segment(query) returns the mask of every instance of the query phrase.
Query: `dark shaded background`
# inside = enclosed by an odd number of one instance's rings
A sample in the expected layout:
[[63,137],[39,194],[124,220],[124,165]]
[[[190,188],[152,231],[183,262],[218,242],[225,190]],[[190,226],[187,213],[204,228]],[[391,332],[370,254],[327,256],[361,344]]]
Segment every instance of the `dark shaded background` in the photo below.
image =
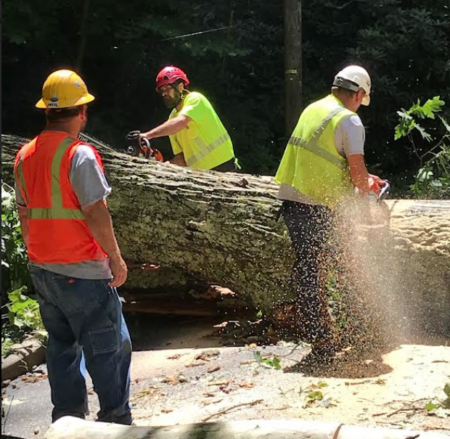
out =
[[[10,0],[3,3],[3,132],[33,137],[43,126],[43,117],[33,105],[39,98],[43,81],[54,69],[71,68],[80,73],[97,99],[90,109],[90,121],[86,131],[118,148],[124,148],[124,134],[133,129],[147,130],[164,121],[169,115],[154,90],[155,75],[163,66],[173,64],[185,69],[191,81],[191,89],[204,93],[212,102],[232,137],[236,151],[245,172],[274,175],[286,144],[284,129],[283,0],[235,0],[231,1],[167,0],[78,0]],[[450,91],[450,13],[448,0],[328,0],[303,1],[303,101],[305,105],[327,94],[335,73],[349,63],[360,63],[370,72],[373,83],[372,104],[359,112],[367,128],[366,156],[371,171],[393,178],[399,186],[410,182],[418,164],[405,141],[393,142],[397,110],[408,107],[419,98],[423,101],[438,94],[448,103]],[[231,24],[233,28],[184,38],[167,39],[186,34],[225,27]],[[169,156],[170,147],[167,139],[160,139],[154,143]]]

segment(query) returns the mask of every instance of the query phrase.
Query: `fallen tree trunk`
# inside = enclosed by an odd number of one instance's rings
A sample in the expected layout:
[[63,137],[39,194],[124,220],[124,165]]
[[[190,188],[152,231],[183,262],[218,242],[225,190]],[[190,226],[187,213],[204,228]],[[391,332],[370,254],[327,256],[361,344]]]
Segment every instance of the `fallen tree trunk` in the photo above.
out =
[[[113,191],[109,203],[121,249],[127,262],[133,264],[157,263],[165,267],[164,279],[158,279],[158,271],[132,270],[129,287],[146,288],[164,283],[184,283],[190,278],[227,287],[236,292],[250,304],[265,311],[270,311],[275,304],[287,302],[294,298],[294,292],[289,287],[288,280],[293,261],[289,237],[283,221],[276,221],[276,215],[281,203],[276,199],[277,186],[271,177],[228,173],[204,172],[130,157],[98,144]],[[404,277],[405,287],[403,301],[413,301],[419,313],[433,319],[435,325],[448,334],[450,326],[450,318],[447,311],[450,307],[450,201],[393,200],[387,203],[390,213],[390,241],[399,261],[397,275]],[[2,135],[3,153],[2,167],[4,180],[11,184],[13,156],[25,139],[12,136]]]
[[411,431],[376,427],[348,426],[335,422],[326,422],[295,420],[254,420],[215,422],[199,424],[190,424],[170,426],[144,427],[134,427],[98,422],[87,421],[67,416],[56,421],[45,434],[45,439],[79,439],[83,438],[98,439],[104,439],[113,437],[117,439],[187,439],[261,439],[265,438],[306,439],[399,439],[417,438],[430,439],[444,439],[448,437],[445,433]]

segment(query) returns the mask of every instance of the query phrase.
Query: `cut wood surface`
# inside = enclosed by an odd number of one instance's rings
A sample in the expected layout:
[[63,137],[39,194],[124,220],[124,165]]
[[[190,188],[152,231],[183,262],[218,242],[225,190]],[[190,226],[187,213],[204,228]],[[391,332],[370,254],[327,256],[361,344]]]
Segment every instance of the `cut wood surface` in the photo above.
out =
[[[189,278],[230,288],[251,304],[264,310],[270,310],[275,304],[292,300],[294,295],[287,285],[293,259],[288,233],[282,221],[275,220],[281,203],[276,197],[278,187],[272,177],[241,174],[199,171],[127,156],[98,143],[97,147],[103,157],[108,178],[114,190],[108,201],[124,258],[129,264],[157,263],[164,267],[164,279],[154,280],[159,276],[158,271],[149,271],[136,268],[131,271],[129,287],[147,288],[163,283],[181,284]],[[391,247],[403,263],[399,264],[399,274],[405,278],[405,301],[416,300],[418,306],[446,327],[450,327],[448,312],[450,306],[450,200],[390,200],[386,203],[390,213],[390,232]],[[2,135],[3,151],[2,167],[4,181],[12,184],[12,166],[14,154],[26,140],[17,136]]]

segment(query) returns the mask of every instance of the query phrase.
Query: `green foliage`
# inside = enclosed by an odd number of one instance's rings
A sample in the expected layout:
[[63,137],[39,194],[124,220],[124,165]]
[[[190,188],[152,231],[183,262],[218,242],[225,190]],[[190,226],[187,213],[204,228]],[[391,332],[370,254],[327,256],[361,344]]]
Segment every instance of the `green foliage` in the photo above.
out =
[[269,368],[273,368],[280,371],[281,367],[282,369],[279,357],[275,356],[273,356],[270,358],[263,358],[261,355],[260,351],[255,351],[253,354],[255,359],[259,364]]
[[[22,341],[28,333],[33,332],[35,336],[45,341],[46,334],[44,330],[37,301],[27,295],[27,291],[32,291],[32,284],[27,266],[28,260],[25,246],[22,239],[19,221],[15,202],[13,189],[2,183],[2,235],[1,239],[2,261],[2,356],[8,355],[13,344]],[[7,316],[3,313],[6,309],[8,312]]]
[[[4,131],[33,137],[42,127],[43,121],[34,108],[46,76],[55,68],[68,67],[78,69],[97,98],[90,113],[88,131],[117,148],[124,148],[123,136],[132,129],[148,130],[165,120],[169,114],[154,91],[154,80],[159,68],[173,63],[185,69],[191,81],[190,89],[206,93],[230,134],[244,172],[274,175],[287,142],[284,131],[283,2],[250,2],[246,0],[207,3],[199,0],[135,0],[131,2],[47,0],[18,0],[14,2],[5,2],[2,52],[4,89],[2,118]],[[357,63],[367,67],[372,78],[373,92],[371,105],[359,110],[367,131],[366,158],[371,169],[375,168],[380,175],[392,174],[394,186],[398,186],[396,178],[400,174],[410,178],[417,168],[416,156],[400,148],[391,148],[389,141],[397,121],[397,110],[420,98],[422,103],[430,96],[441,95],[445,101],[450,93],[450,71],[448,63],[450,48],[450,19],[447,0],[383,0],[377,1],[311,0],[302,4],[303,101],[305,106],[328,93],[334,74],[346,64]],[[155,139],[155,145],[170,159],[171,149],[167,138]],[[416,127],[412,133],[428,144]],[[82,12],[87,4],[90,8],[84,17]]]
[[399,123],[395,129],[395,140],[408,136],[415,129],[419,132],[423,139],[430,142],[432,141],[432,136],[422,127],[417,123],[414,117],[415,116],[422,119],[435,119],[435,113],[440,112],[442,107],[446,104],[443,102],[438,95],[433,98],[428,100],[422,106],[419,99],[408,111],[403,110],[396,113],[400,116]]
[[[419,162],[419,169],[416,175],[415,181],[411,188],[415,196],[430,198],[448,198],[450,194],[450,126],[446,119],[440,116],[436,120],[436,113],[441,112],[445,102],[441,100],[439,96],[435,96],[433,99],[429,99],[422,105],[419,99],[409,110],[398,111],[399,122],[395,129],[395,141],[407,137],[411,149]],[[429,130],[418,124],[418,119],[440,122],[438,127],[432,125]],[[414,132],[418,132],[420,136],[419,141],[414,136]],[[432,129],[435,134],[430,134]]]
[[330,396],[328,396],[321,390],[329,386],[327,383],[320,380],[317,384],[312,384],[307,388],[308,392],[305,398],[306,403],[306,407],[314,406],[315,405],[319,405],[323,407],[328,408],[336,405]]
[[39,310],[39,306],[37,301],[25,295],[26,287],[22,287],[7,294],[10,302],[6,304],[10,321],[13,326],[15,326],[21,330],[30,330],[43,331],[44,328],[42,322]]
[[314,402],[323,400],[324,396],[322,392],[318,390],[310,392],[307,396],[309,402]]
[[13,189],[2,183],[2,233],[1,240],[2,262],[2,294],[6,294],[6,291],[15,290],[24,286],[31,288],[31,280],[27,266],[28,261],[26,249],[22,238]]
[[446,397],[444,400],[440,400],[438,403],[434,403],[431,401],[426,404],[424,408],[429,412],[430,412],[437,409],[442,408],[447,410],[450,409],[450,383],[446,383],[444,387],[443,392],[445,393]]

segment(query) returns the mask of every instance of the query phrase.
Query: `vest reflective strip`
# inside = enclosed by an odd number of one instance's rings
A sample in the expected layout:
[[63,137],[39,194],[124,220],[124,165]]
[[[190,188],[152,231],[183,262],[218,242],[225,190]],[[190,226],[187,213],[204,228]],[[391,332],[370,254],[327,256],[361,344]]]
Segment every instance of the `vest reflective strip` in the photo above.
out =
[[320,147],[317,143],[321,135],[326,128],[333,117],[343,111],[344,111],[344,108],[338,107],[327,115],[313,134],[313,135],[309,141],[306,141],[303,139],[295,136],[291,137],[288,143],[296,146],[301,147],[318,156],[326,160],[341,169],[347,169],[347,163],[342,161],[340,158],[334,155],[328,151]]
[[[67,150],[74,141],[75,140],[69,137],[62,141],[56,151],[52,161],[51,170],[51,208],[28,208],[28,219],[61,219],[84,220],[85,218],[81,209],[63,208],[63,200],[60,182],[60,170],[63,156]],[[24,175],[20,161],[18,168],[19,180],[24,182]]]
[[217,148],[229,140],[231,139],[228,133],[226,133],[208,145],[206,145],[200,137],[195,137],[195,141],[200,150],[199,152],[188,159],[186,161],[187,166],[191,166],[204,158],[212,152]]

